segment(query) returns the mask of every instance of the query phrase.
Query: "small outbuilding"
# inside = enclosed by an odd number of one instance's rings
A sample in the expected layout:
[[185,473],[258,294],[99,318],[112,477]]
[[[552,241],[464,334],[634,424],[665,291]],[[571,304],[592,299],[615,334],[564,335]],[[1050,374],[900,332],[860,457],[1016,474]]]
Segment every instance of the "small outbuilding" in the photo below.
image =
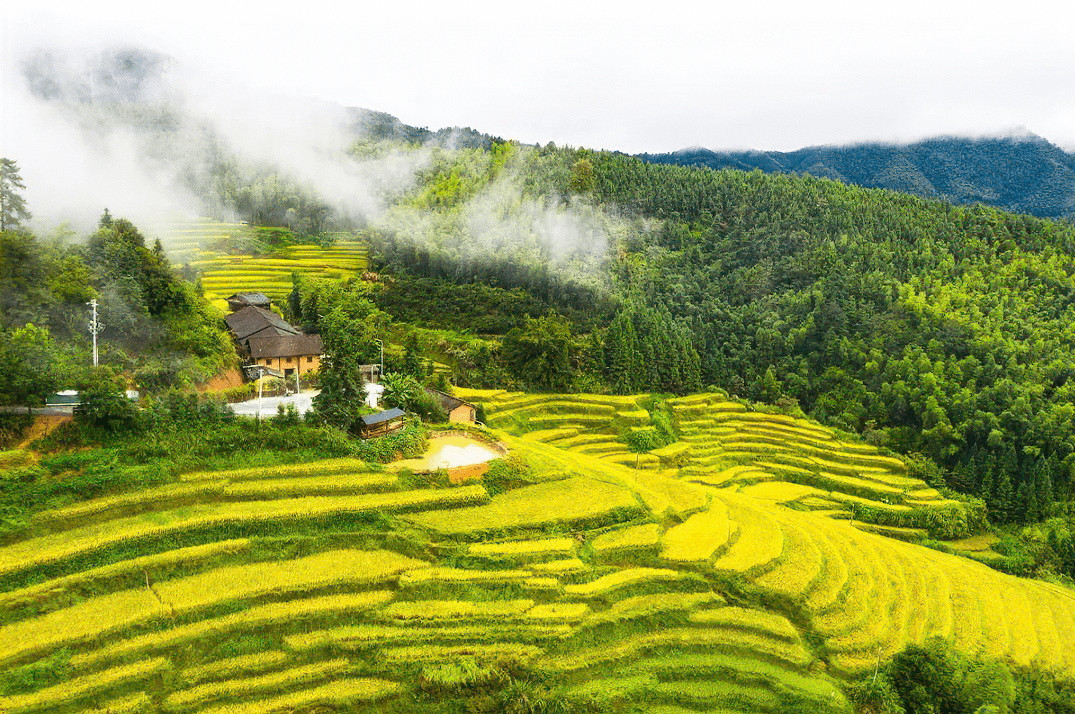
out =
[[257,292],[244,292],[234,294],[226,298],[230,311],[235,312],[245,307],[252,306],[265,309],[269,309],[271,304],[271,299],[263,293]]
[[360,416],[359,436],[364,439],[388,435],[403,428],[405,411],[394,408],[374,414]]
[[434,399],[447,414],[449,422],[464,423],[474,423],[476,419],[476,406],[442,391],[426,387],[425,392]]

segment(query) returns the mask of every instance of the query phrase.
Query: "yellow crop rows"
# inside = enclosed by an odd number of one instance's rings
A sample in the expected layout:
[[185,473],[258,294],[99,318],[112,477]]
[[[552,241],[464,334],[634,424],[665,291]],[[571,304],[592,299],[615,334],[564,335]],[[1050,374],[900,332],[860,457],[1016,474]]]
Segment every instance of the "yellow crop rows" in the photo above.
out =
[[656,547],[660,543],[661,529],[658,523],[647,523],[640,525],[614,529],[603,533],[592,539],[591,544],[595,551],[604,554]]
[[203,665],[183,670],[181,674],[184,680],[189,684],[193,685],[208,681],[227,678],[241,674],[254,674],[264,671],[277,668],[289,660],[289,655],[281,651],[266,651],[249,655],[240,656]]
[[393,695],[401,689],[399,684],[385,679],[367,678],[350,678],[336,680],[317,687],[279,696],[237,704],[220,706],[201,710],[202,714],[272,714],[278,712],[290,712],[319,705],[335,707],[347,706],[358,702],[375,701]]
[[0,697],[0,710],[8,714],[17,714],[39,711],[70,702],[75,702],[96,694],[122,685],[145,680],[170,668],[170,662],[165,658],[154,658],[133,664],[117,667],[40,690],[31,694]]
[[350,662],[345,657],[333,660],[314,663],[256,677],[229,679],[225,681],[203,684],[178,691],[166,699],[165,706],[170,709],[187,708],[200,705],[223,698],[248,697],[253,694],[276,691],[284,687],[328,678],[346,671],[350,668]]
[[207,606],[284,592],[300,592],[346,583],[364,583],[381,582],[403,571],[424,566],[423,562],[385,551],[346,550],[329,552],[290,561],[258,563],[216,569],[192,577],[161,583],[153,589],[145,588],[107,594],[43,616],[10,624],[0,629],[0,662],[19,658],[68,644],[77,644],[160,618],[173,618]]
[[358,612],[378,606],[392,599],[392,591],[372,591],[352,594],[344,594],[288,601],[259,606],[227,616],[200,621],[127,639],[72,657],[71,662],[77,668],[93,668],[103,663],[137,654],[163,651],[203,639],[220,637],[236,631],[268,626],[278,626],[286,623],[342,613]]
[[367,494],[356,496],[317,496],[205,505],[135,517],[116,519],[73,530],[23,541],[0,549],[0,574],[43,565],[130,541],[164,537],[198,529],[269,522],[297,521],[348,515],[372,514],[391,511],[481,503],[487,499],[487,493],[480,484],[444,490],[424,489],[410,491]]
[[[577,395],[534,395],[489,391],[480,394],[519,435],[495,434],[530,465],[534,482],[489,496],[482,485],[359,493],[398,486],[395,477],[350,460],[188,475],[175,484],[83,502],[41,516],[55,531],[0,547],[0,574],[18,585],[0,593],[0,605],[14,609],[0,630],[0,669],[36,666],[47,657],[70,656],[69,682],[0,699],[0,710],[20,714],[52,708],[73,711],[101,704],[116,711],[239,714],[372,706],[402,712],[414,696],[433,697],[437,677],[455,667],[535,673],[564,683],[568,698],[605,710],[636,701],[654,712],[743,711],[779,705],[802,710],[851,711],[832,676],[853,677],[909,645],[940,635],[967,653],[1031,663],[1075,677],[1075,596],[1059,586],[1004,575],[970,560],[858,529],[849,508],[919,509],[907,500],[941,503],[886,455],[839,439],[807,421],[749,410],[716,394],[669,401],[693,464],[642,470],[612,458],[616,429],[639,419],[640,399]],[[808,478],[899,495],[891,505],[848,491],[822,490]],[[838,519],[801,509],[846,508]]]
[[443,533],[468,533],[560,524],[573,524],[611,516],[619,512],[636,514],[640,509],[637,501],[630,490],[583,476],[521,488],[498,495],[483,506],[455,509],[450,512],[428,511],[408,516],[407,520]]

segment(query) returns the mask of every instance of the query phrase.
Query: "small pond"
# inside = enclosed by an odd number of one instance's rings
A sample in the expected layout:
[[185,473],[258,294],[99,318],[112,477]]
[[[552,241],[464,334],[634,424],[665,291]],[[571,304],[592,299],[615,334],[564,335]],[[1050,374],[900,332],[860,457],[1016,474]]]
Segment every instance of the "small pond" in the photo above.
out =
[[482,441],[464,435],[435,436],[429,440],[429,447],[425,456],[421,458],[402,460],[394,464],[394,468],[406,468],[416,472],[422,472],[440,469],[451,469],[479,464],[502,457],[504,455]]

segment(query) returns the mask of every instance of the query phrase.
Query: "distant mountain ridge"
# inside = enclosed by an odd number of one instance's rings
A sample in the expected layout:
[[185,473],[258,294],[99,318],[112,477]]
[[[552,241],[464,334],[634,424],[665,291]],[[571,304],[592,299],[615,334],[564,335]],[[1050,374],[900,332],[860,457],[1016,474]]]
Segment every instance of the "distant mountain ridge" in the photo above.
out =
[[654,163],[805,174],[826,177],[850,184],[889,189],[966,204],[983,203],[1013,211],[1051,218],[1075,218],[1075,153],[1069,153],[1039,136],[1030,133],[1012,136],[969,138],[945,136],[926,139],[912,144],[869,143],[841,146],[815,146],[791,152],[741,151],[717,151],[696,147],[669,153],[637,155],[641,159]]

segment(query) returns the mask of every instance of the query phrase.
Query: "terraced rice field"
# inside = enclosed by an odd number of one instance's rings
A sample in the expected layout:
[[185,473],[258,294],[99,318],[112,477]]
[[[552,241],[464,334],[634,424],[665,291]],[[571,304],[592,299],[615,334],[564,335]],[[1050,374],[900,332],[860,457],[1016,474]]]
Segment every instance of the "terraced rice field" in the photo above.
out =
[[903,461],[866,444],[841,440],[828,429],[808,420],[751,410],[716,393],[668,400],[680,440],[645,454],[631,454],[622,437],[623,431],[650,423],[649,413],[639,406],[646,396],[624,397],[593,395],[535,395],[492,390],[464,390],[467,399],[484,402],[491,425],[539,442],[611,463],[660,473],[690,483],[734,489],[793,508],[816,511],[852,521],[877,533],[917,542],[928,535],[922,524],[929,521],[931,511],[962,512],[962,504],[946,499],[920,479],[908,477]]
[[[780,505],[816,487],[776,479],[710,484],[675,469],[641,469],[519,430],[523,435],[495,434],[541,478],[491,495],[482,484],[406,489],[394,474],[343,458],[298,466],[188,474],[175,484],[90,500],[43,514],[23,538],[0,545],[0,678],[1,683],[56,669],[64,674],[0,696],[0,712],[112,711],[202,713],[320,711],[436,712],[468,695],[466,685],[431,686],[445,672],[511,671],[513,676],[549,683],[559,697],[600,712],[631,703],[653,712],[850,712],[840,684],[913,642],[944,636],[963,651],[1031,663],[1075,677],[1075,595],[1060,587],[1001,574],[973,561],[861,530],[843,520]],[[611,422],[636,409],[629,400],[573,401],[565,396],[549,399],[581,435],[579,416],[599,415]],[[522,411],[537,403],[515,394],[504,400]]]
[[205,296],[211,300],[220,300],[236,292],[262,292],[275,300],[282,300],[292,288],[291,274],[297,272],[322,278],[345,278],[364,271],[367,265],[365,245],[346,236],[339,238],[331,248],[323,248],[314,244],[290,246],[271,256],[229,255],[213,247],[223,238],[242,234],[250,229],[244,224],[219,222],[205,219],[164,224],[154,233],[160,236],[173,262],[179,265],[189,265],[200,272]]

